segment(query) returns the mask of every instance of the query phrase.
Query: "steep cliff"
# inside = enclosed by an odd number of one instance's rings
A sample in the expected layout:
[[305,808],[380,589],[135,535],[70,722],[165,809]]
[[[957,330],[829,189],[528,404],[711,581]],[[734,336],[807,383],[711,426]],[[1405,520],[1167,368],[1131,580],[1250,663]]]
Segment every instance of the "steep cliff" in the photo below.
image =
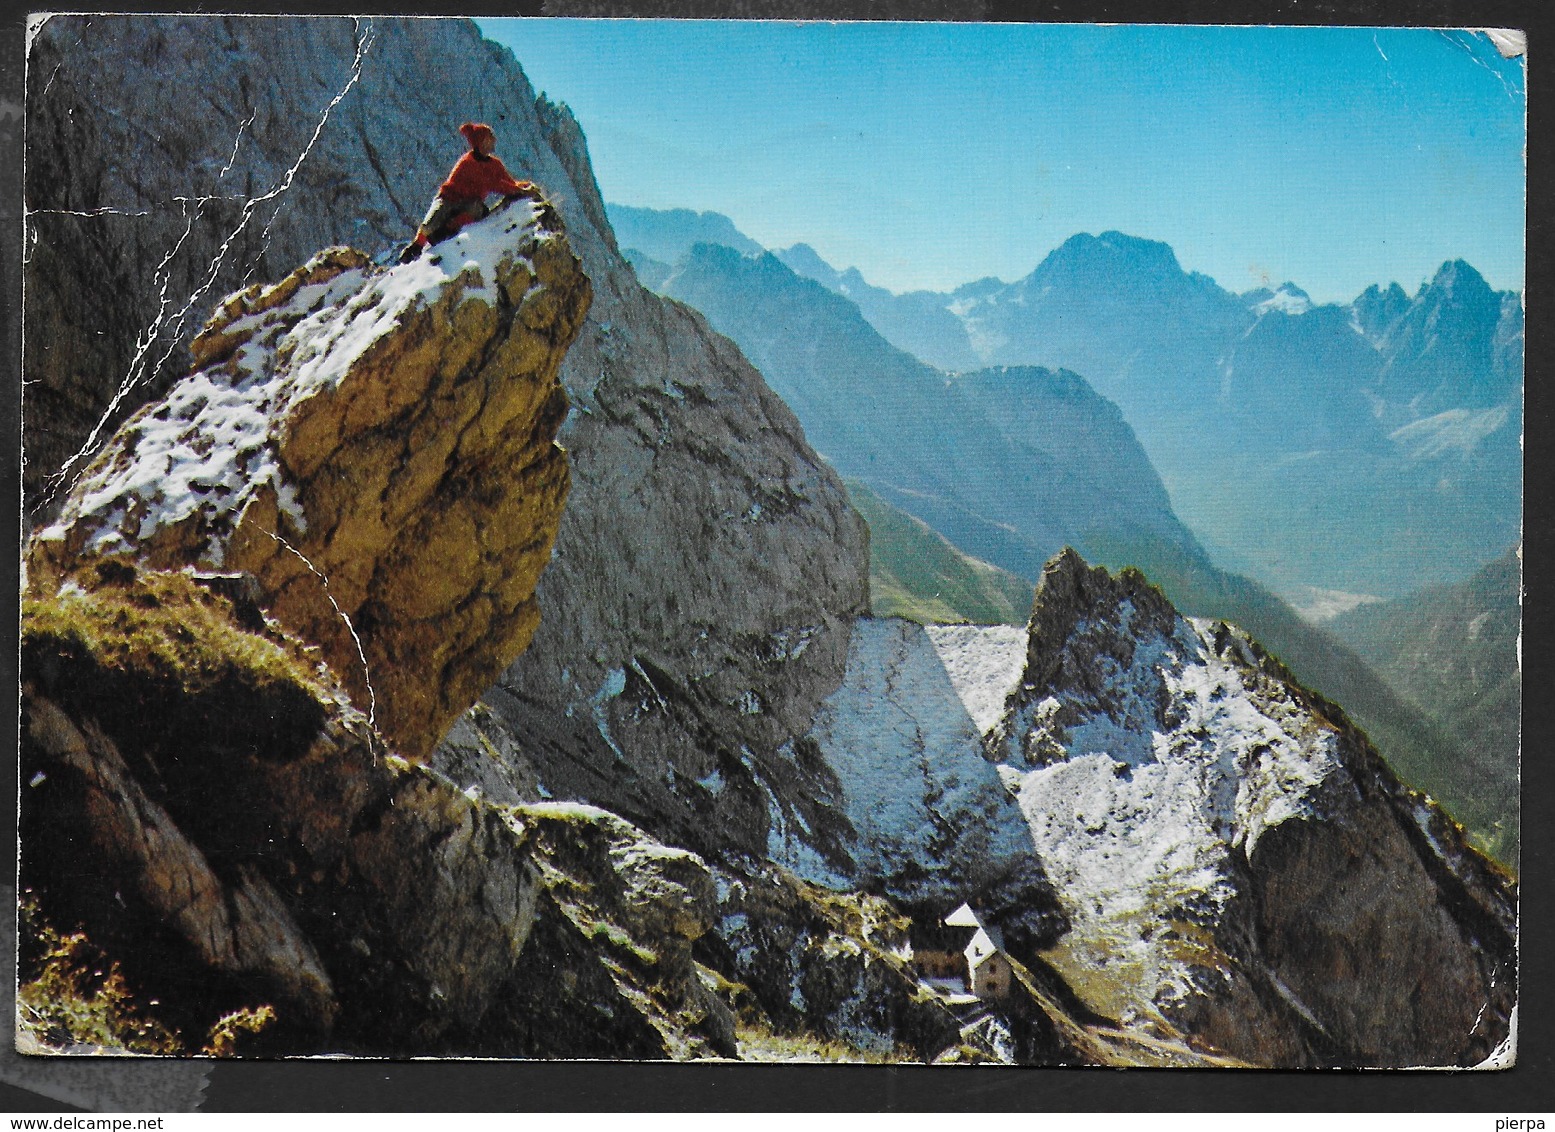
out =
[[807,878],[836,888],[861,887],[885,893],[934,922],[969,900],[1001,921],[1008,939],[1049,940],[1062,929],[1062,918],[1021,816],[980,747],[979,730],[948,675],[928,629],[902,620],[863,620],[855,627],[845,683],[823,705],[802,743],[841,783],[833,807],[846,818],[853,835],[846,843],[854,870],[839,875],[811,852],[800,828],[775,822],[768,854]]
[[[389,250],[407,237],[441,174],[463,146],[453,127],[468,117],[492,122],[508,168],[540,185],[560,214],[594,291],[592,310],[560,374],[574,408],[560,436],[571,457],[571,493],[539,602],[548,611],[524,662],[493,696],[487,726],[513,731],[499,743],[525,766],[505,778],[537,781],[548,793],[592,799],[696,848],[759,847],[766,839],[765,781],[791,807],[811,807],[804,791],[786,792],[779,749],[808,725],[811,712],[841,679],[851,618],[868,607],[866,534],[834,475],[812,454],[795,419],[740,354],[686,309],[643,292],[614,245],[580,131],[565,109],[537,97],[514,59],[462,20],[51,17],[30,48],[28,196],[34,248],[27,265],[27,484],[37,513],[49,515],[119,421],[185,371],[197,320],[214,297],[254,279],[275,278],[330,243]],[[347,605],[364,579],[340,561],[325,572]],[[698,784],[718,770],[731,787],[716,795]],[[181,101],[189,88],[209,97],[194,114]],[[407,602],[423,597],[411,574],[400,575]],[[342,679],[358,681],[361,664],[340,666]],[[456,666],[453,645],[430,662]],[[81,460],[69,459],[102,422]],[[476,633],[481,609],[461,613]]]
[[1402,787],[1339,708],[1303,689],[1250,638],[1222,622],[1183,618],[1135,571],[1112,577],[1069,552],[1050,564],[1038,591],[1023,670],[989,743],[1019,803],[1072,929],[1044,956],[1093,1009],[1146,1033],[1160,1026],[1191,1034],[1228,1053],[1262,1063],[1344,1065],[1470,1065],[1484,1060],[1506,1040],[1515,987],[1515,887],[1504,873],[1467,847],[1463,832],[1428,799]]
[[792,744],[842,678],[853,617],[868,608],[868,535],[834,471],[815,455],[794,415],[732,343],[711,331],[699,314],[643,290],[614,245],[580,131],[566,114],[543,110],[548,139],[570,176],[569,234],[585,227],[591,238],[576,237],[596,295],[589,320],[561,372],[575,409],[559,434],[572,458],[573,490],[539,597],[548,613],[530,649],[486,697],[547,793],[592,801],[644,825],[660,837],[714,856],[764,851],[769,834],[771,803],[819,832],[835,824],[825,808],[830,785],[813,779],[792,757]]

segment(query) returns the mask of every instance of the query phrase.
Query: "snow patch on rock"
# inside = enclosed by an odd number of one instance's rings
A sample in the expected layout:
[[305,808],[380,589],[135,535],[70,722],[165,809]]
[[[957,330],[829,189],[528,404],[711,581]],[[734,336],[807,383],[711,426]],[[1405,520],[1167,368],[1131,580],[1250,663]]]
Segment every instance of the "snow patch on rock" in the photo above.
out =
[[990,732],[1002,716],[1008,696],[1018,686],[1026,658],[1027,636],[1024,628],[1015,626],[932,625],[924,628],[954,689],[979,732],[984,735]]
[[[925,627],[906,621],[865,619],[855,625],[844,684],[820,707],[809,735],[842,784],[845,814],[859,836],[852,851],[862,879],[877,880],[902,899],[938,902],[959,901],[983,879],[1030,855],[1030,842],[1019,813],[982,750],[981,732]],[[786,837],[774,857],[801,877],[823,884],[833,883]],[[962,673],[989,672],[998,665],[964,647],[952,651],[963,658]]]
[[262,488],[270,488],[297,533],[307,525],[282,465],[273,428],[306,399],[337,387],[359,359],[411,312],[437,299],[449,285],[462,287],[459,302],[498,303],[497,284],[480,266],[513,259],[532,267],[517,249],[521,241],[536,238],[536,207],[517,201],[492,222],[471,226],[417,261],[384,270],[349,248],[326,248],[280,285],[229,295],[220,308],[237,316],[218,328],[221,338],[240,342],[233,352],[180,382],[161,403],[143,409],[122,428],[130,459],[101,458],[86,474],[54,523],[39,534],[39,541],[61,541],[76,527],[86,552],[99,555],[133,551],[158,533],[203,512],[207,521],[201,564],[220,568],[226,555],[223,537]]

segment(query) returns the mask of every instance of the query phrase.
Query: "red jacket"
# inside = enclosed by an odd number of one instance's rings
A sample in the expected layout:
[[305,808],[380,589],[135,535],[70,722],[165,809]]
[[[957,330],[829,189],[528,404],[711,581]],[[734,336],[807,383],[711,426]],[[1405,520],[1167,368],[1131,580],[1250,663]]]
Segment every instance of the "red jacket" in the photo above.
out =
[[500,159],[494,156],[482,158],[472,151],[466,153],[459,159],[438,191],[439,198],[453,202],[458,201],[482,200],[489,194],[513,195],[530,188],[527,182],[517,182],[509,174]]

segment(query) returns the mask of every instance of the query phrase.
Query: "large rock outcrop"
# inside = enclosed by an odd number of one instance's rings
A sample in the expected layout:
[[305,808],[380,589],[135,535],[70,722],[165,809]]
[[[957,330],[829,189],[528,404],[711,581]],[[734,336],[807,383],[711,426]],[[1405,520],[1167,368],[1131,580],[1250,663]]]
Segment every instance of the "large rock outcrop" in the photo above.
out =
[[[742,356],[692,311],[644,292],[615,246],[580,131],[567,110],[537,95],[512,56],[464,20],[50,17],[31,44],[30,88],[28,194],[34,248],[27,265],[27,443],[29,506],[46,515],[81,469],[69,459],[103,421],[100,437],[184,371],[198,313],[219,294],[287,271],[331,243],[386,250],[406,239],[439,177],[464,145],[452,130],[466,117],[493,123],[507,167],[538,184],[560,213],[595,292],[591,312],[560,374],[575,409],[560,433],[571,458],[571,494],[538,600],[547,613],[526,655],[487,703],[511,769],[497,778],[536,785],[526,798],[586,798],[698,851],[759,850],[766,842],[770,794],[820,827],[826,784],[799,780],[782,752],[841,680],[852,619],[868,607],[866,533],[835,476],[812,452],[793,416]],[[194,114],[182,102],[190,88],[209,95]]]
[[522,203],[468,230],[413,264],[382,270],[350,248],[327,249],[273,286],[254,285],[224,301],[191,346],[197,371],[128,421],[75,485],[55,523],[32,540],[29,560],[34,584],[61,577],[85,559],[125,552],[156,568],[222,570],[251,578],[264,609],[297,637],[316,645],[397,752],[421,758],[530,640],[540,619],[534,588],[548,558],[569,486],[566,454],[553,442],[567,406],[556,372],[588,309],[589,287],[549,205]]
[[1505,1043],[1515,994],[1515,887],[1508,876],[1466,845],[1463,831],[1427,798],[1403,787],[1338,707],[1305,690],[1249,637],[1223,622],[1184,618],[1135,571],[1112,577],[1068,552],[1050,563],[1037,594],[1023,670],[990,741],[1072,927],[1044,956],[1092,1009],[1140,1032],[1183,1032],[1250,1062],[1289,1065],[1473,1065]]

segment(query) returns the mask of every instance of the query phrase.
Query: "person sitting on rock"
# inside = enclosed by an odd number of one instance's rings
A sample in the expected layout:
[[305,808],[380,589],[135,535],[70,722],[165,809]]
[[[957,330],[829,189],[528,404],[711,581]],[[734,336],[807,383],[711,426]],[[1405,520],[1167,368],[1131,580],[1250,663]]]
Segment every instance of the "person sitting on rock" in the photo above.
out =
[[501,193],[504,205],[521,196],[539,197],[538,190],[531,182],[514,180],[494,152],[496,141],[492,128],[484,123],[466,122],[458,128],[471,148],[456,163],[438,191],[412,242],[403,249],[399,262],[407,263],[419,257],[428,244],[435,244],[454,235],[464,226],[487,215],[486,196]]

